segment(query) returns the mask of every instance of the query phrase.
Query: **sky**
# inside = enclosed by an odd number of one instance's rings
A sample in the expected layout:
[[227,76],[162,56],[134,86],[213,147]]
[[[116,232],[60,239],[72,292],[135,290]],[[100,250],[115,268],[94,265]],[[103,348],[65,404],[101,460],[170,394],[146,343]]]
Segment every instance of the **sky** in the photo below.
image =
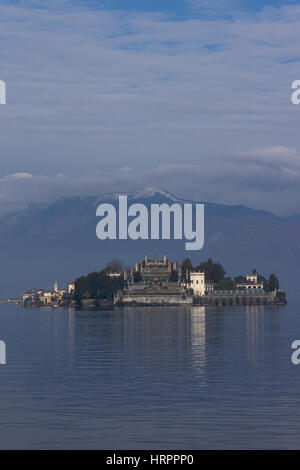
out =
[[7,105],[0,105],[1,164],[0,169],[0,214],[20,210],[31,202],[50,202],[60,197],[81,194],[87,195],[110,191],[129,191],[145,185],[152,185],[189,199],[227,204],[241,204],[283,215],[299,213],[300,179],[300,107],[291,103],[291,83],[300,78],[300,1],[198,0],[50,0],[2,0],[0,7],[0,79],[7,83]]

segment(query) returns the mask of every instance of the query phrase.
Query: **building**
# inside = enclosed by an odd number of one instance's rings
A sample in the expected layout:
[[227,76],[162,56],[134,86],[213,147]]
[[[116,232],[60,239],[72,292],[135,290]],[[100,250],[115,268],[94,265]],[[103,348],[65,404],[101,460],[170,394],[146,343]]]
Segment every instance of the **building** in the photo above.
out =
[[196,271],[191,271],[189,275],[190,279],[190,281],[184,281],[183,284],[184,285],[189,288],[193,290],[194,296],[204,296],[209,292],[215,291],[214,290],[214,282],[210,281],[206,281],[204,272]]
[[128,281],[123,290],[118,292],[115,297],[114,303],[120,305],[171,305],[192,304],[193,298],[187,291],[187,289],[179,282],[178,270],[178,263],[169,261],[165,255],[162,259],[155,258],[149,260],[147,254],[144,259],[135,265],[135,270],[131,269],[128,272]]
[[251,283],[258,284],[258,277],[257,273],[251,273],[253,274],[248,274],[246,277],[247,281]]
[[140,264],[136,263],[136,269],[138,266],[138,272],[140,273],[141,277],[144,281],[148,283],[159,282],[166,282],[170,280],[172,269],[172,263],[167,259],[166,254],[162,260],[155,258],[152,260],[148,259],[146,254],[144,261],[140,261]]
[[122,271],[124,272],[107,272],[108,277],[116,279],[117,278],[124,277],[122,278],[126,281],[128,277],[128,274],[126,270]]
[[75,289],[75,281],[73,281],[69,283],[68,286],[68,290],[69,294],[70,294],[74,293]]
[[203,272],[190,272],[190,288],[194,290],[193,291],[195,296],[201,296],[205,295],[205,273]]
[[56,305],[64,303],[68,297],[68,291],[65,289],[59,289],[57,281],[55,281],[54,288],[53,290],[43,289],[35,289],[29,290],[24,293],[22,297],[21,302],[23,306],[35,306],[52,305],[56,304]]
[[214,290],[214,283],[211,282],[205,283],[205,272],[193,271],[188,274],[187,279],[181,279],[181,267],[178,262],[168,260],[165,254],[162,260],[157,258],[151,259],[146,255],[143,261],[136,262],[135,269],[128,270],[128,281],[122,291],[119,291],[115,297],[114,304],[125,305],[172,305],[193,304],[195,298],[205,297],[207,293]]
[[247,274],[246,279],[246,281],[237,283],[236,285],[237,289],[244,289],[242,290],[249,289],[262,289],[262,291],[264,287],[262,282],[258,282],[258,276],[255,272],[255,274]]
[[42,296],[40,296],[40,301],[46,305],[50,305],[52,303],[54,295],[55,295],[55,291],[44,291]]
[[214,289],[215,285],[213,281],[205,281],[205,292],[208,293],[214,291]]
[[25,291],[22,297],[22,301],[23,305],[25,303],[34,304],[40,301],[40,297],[44,295],[44,290],[42,289],[33,289]]

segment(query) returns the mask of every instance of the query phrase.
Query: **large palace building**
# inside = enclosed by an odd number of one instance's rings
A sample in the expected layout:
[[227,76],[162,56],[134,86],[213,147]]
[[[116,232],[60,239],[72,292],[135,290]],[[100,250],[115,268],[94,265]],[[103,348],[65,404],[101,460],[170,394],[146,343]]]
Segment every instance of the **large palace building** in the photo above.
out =
[[127,285],[123,291],[118,292],[115,299],[115,304],[130,305],[134,304],[145,305],[170,305],[193,304],[193,297],[189,291],[186,284],[181,283],[181,268],[177,262],[168,260],[165,255],[162,260],[157,258],[149,259],[146,255],[144,260],[136,263],[135,270],[133,267],[126,275]]
[[177,262],[173,263],[168,260],[166,256],[161,260],[154,258],[153,260],[149,260],[146,254],[144,261],[136,264],[136,269],[140,274],[142,279],[146,282],[152,283],[155,282],[166,282],[170,280],[171,275],[172,271],[176,271],[178,269],[176,268]]
[[[205,273],[193,270],[189,271],[182,269],[178,262],[168,260],[165,255],[162,260],[157,258],[149,259],[146,254],[144,260],[136,263],[135,267],[124,272],[125,287],[116,294],[114,300],[115,305],[125,306],[144,305],[165,305],[169,306],[182,305],[238,305],[243,304],[247,305],[270,304],[276,303],[275,293],[265,293],[263,289],[263,285],[259,283],[256,274],[249,275],[245,278],[245,282],[238,284],[236,290],[230,291],[226,291],[214,290],[214,283],[205,279]],[[110,276],[122,275],[114,273]]]

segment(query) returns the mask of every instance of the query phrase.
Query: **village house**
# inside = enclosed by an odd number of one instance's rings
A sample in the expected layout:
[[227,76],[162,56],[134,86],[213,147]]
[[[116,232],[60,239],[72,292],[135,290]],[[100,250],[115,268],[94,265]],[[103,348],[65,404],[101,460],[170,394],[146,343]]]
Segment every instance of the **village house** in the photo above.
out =
[[28,290],[23,294],[22,299],[22,303],[24,306],[35,305],[45,305],[45,306],[54,304],[58,304],[63,302],[65,295],[69,292],[65,289],[59,289],[57,281],[55,281],[54,288],[53,290],[49,289],[36,289]]

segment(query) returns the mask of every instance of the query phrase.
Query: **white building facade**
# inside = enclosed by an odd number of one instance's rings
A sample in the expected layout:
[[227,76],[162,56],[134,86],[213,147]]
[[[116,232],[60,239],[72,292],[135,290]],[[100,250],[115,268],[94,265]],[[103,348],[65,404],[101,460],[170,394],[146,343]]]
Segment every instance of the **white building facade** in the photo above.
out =
[[196,296],[204,296],[205,294],[205,273],[203,272],[190,272],[190,288],[193,289],[195,297]]
[[237,289],[263,289],[263,287],[264,287],[262,282],[258,282],[258,278],[257,274],[248,274],[246,277],[246,282],[240,283],[239,283],[236,285]]

